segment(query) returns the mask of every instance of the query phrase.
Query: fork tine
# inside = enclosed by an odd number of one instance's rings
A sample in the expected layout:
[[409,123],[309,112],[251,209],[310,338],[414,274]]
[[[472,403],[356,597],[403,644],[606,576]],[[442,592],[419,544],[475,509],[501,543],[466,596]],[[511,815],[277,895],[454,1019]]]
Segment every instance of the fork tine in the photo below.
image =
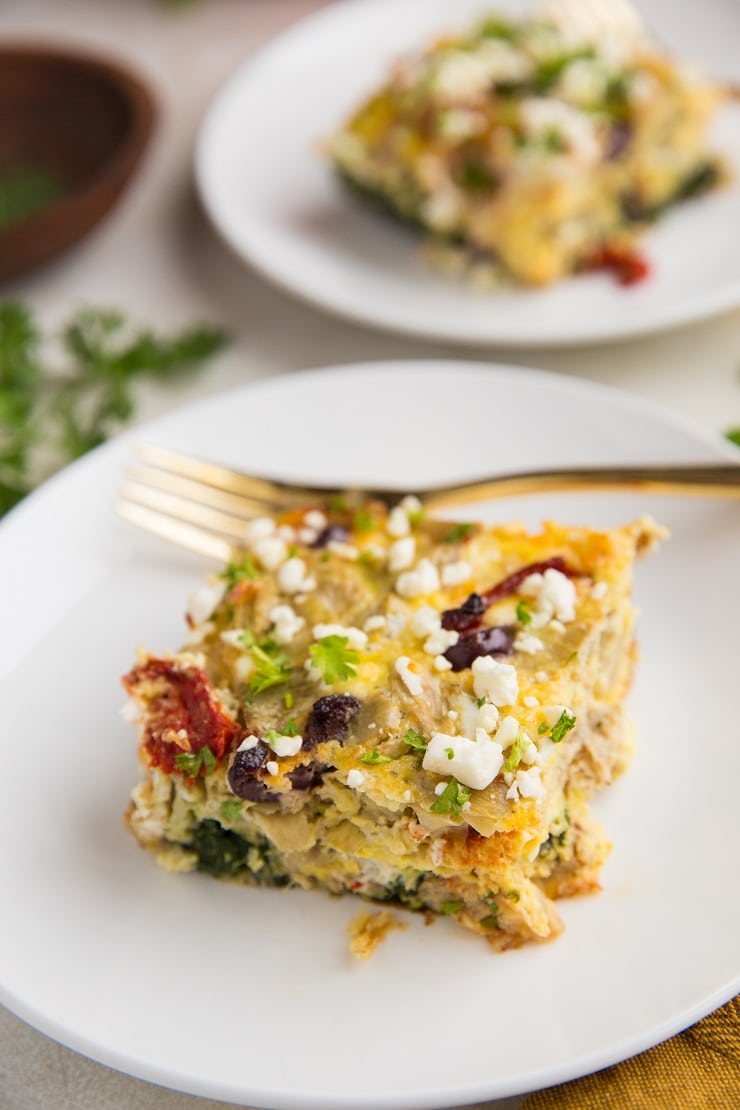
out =
[[155,489],[134,481],[126,481],[121,488],[121,494],[126,500],[174,518],[188,524],[193,524],[212,532],[221,533],[237,543],[244,544],[245,523],[243,519],[188,499]]
[[116,510],[119,515],[136,526],[176,545],[212,559],[222,564],[230,561],[235,555],[233,547],[227,540],[209,533],[202,529],[165,516],[160,513],[128,501],[122,500],[116,505]]
[[278,507],[274,504],[223,491],[213,486],[145,465],[135,464],[128,467],[127,477],[140,485],[178,496],[191,502],[199,503],[227,513],[246,522],[256,517],[275,512]]
[[236,494],[262,504],[262,511],[275,511],[282,508],[291,508],[302,502],[309,504],[316,499],[316,494],[309,489],[270,481],[235,472],[227,468],[177,453],[168,449],[145,444],[137,446],[136,453],[140,459],[155,467],[232,494]]

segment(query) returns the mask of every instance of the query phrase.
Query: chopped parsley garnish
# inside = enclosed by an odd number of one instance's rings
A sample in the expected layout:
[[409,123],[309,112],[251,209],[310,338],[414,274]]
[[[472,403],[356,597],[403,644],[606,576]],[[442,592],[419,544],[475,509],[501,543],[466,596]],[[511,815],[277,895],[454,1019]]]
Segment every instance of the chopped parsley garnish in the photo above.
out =
[[516,610],[516,619],[522,626],[526,626],[530,625],[532,621],[531,604],[528,600],[522,599],[517,603]]
[[573,662],[578,656],[578,651],[574,650],[565,661],[566,666]]
[[491,191],[496,183],[496,179],[486,165],[481,160],[474,158],[468,158],[455,174],[457,183],[461,189],[473,193],[481,193]]
[[504,896],[508,899],[514,902],[520,902],[520,893],[517,889],[513,889],[506,892]]
[[331,511],[338,512],[346,512],[348,508],[347,499],[342,495],[333,495],[327,499],[327,506]]
[[403,743],[417,750],[426,752],[428,746],[428,742],[422,734],[410,727],[403,738]]
[[567,710],[563,710],[558,720],[551,730],[551,738],[554,743],[559,743],[565,736],[568,732],[574,728],[576,721],[576,716],[568,714]]
[[254,581],[260,577],[260,573],[249,553],[245,553],[240,560],[228,563],[221,576],[226,584],[227,590],[231,589],[238,583],[244,580]]
[[188,777],[196,777],[203,771],[207,774],[215,768],[217,761],[210,748],[206,746],[196,752],[183,752],[175,755],[175,765]]
[[448,900],[441,903],[440,908],[441,913],[446,914],[455,914],[459,912],[463,905],[462,900]]
[[487,700],[485,696],[481,696],[476,699],[478,708],[482,708],[486,701]]
[[726,438],[731,442],[739,447],[740,447],[740,428],[736,428],[730,430],[726,432]]
[[366,764],[372,766],[381,764],[391,762],[391,757],[381,754],[377,748],[376,748],[368,752],[366,752],[361,756],[361,761]]
[[374,526],[374,518],[372,514],[366,510],[359,510],[355,512],[353,519],[353,529],[357,532],[367,532],[372,530]]
[[528,739],[524,733],[520,732],[511,748],[503,765],[504,772],[512,772],[517,768],[528,745]]
[[548,725],[546,721],[541,721],[538,727],[538,734],[541,736],[545,734],[548,730]]
[[347,637],[336,635],[331,635],[322,638],[310,647],[311,664],[320,671],[325,682],[329,685],[352,678],[357,674],[356,667],[360,660],[359,652],[348,647],[349,641]]
[[282,734],[288,736],[293,736],[297,735],[298,729],[296,718],[289,718],[283,726]]
[[243,804],[241,800],[237,798],[230,798],[222,801],[220,805],[220,815],[227,821],[233,822],[237,820],[242,816],[243,810]]
[[285,704],[286,709],[291,709],[294,703],[294,699],[292,691],[286,691],[283,696],[284,706]]
[[487,929],[497,929],[499,924],[498,915],[498,905],[494,902],[488,902],[487,905],[490,912],[487,916],[481,919],[480,924]]
[[453,777],[442,792],[431,806],[431,811],[440,814],[450,814],[455,817],[461,817],[463,807],[469,800],[470,795],[469,791],[458,783]]
[[450,529],[444,538],[444,542],[449,543],[453,543],[461,541],[465,539],[475,530],[476,526],[474,523],[461,523]]
[[426,511],[423,506],[415,509],[407,510],[407,516],[410,524],[414,525],[418,524],[425,519]]
[[455,755],[454,749],[451,747],[447,747],[449,748],[444,749],[445,753],[450,761],[454,759]]
[[275,641],[268,639],[259,644],[254,643],[248,648],[255,667],[249,678],[249,689],[251,694],[256,696],[268,689],[288,682],[290,677],[290,665],[287,656],[280,651]]
[[366,548],[358,554],[357,562],[362,565],[374,565],[377,561],[376,555],[370,548]]

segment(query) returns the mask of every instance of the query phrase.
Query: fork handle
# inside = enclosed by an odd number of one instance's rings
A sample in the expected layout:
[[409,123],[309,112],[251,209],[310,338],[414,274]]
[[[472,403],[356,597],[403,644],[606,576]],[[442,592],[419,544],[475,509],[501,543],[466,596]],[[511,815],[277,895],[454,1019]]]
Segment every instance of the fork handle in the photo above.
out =
[[474,501],[557,491],[634,490],[651,493],[721,497],[740,497],[740,465],[735,464],[682,466],[660,465],[594,467],[525,472],[483,480],[437,487],[426,492],[422,491],[417,494],[426,508],[434,509],[470,503]]

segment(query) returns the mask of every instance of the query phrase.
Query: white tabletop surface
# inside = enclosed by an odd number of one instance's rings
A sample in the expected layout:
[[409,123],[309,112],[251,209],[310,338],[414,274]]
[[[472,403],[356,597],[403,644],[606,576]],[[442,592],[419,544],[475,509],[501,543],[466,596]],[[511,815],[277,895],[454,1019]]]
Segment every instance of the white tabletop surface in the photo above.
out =
[[[141,394],[139,416],[149,417],[181,401],[256,378],[309,367],[362,360],[449,355],[538,366],[618,386],[690,416],[720,431],[740,424],[740,311],[665,335],[611,346],[553,352],[473,352],[376,333],[327,317],[286,297],[237,263],[214,237],[199,210],[192,183],[191,156],[194,137],[205,106],[225,77],[274,33],[320,6],[319,0],[196,0],[178,5],[152,0],[3,0],[0,10],[0,34],[4,39],[31,36],[101,48],[136,63],[157,91],[161,108],[160,128],[138,180],[103,227],[73,253],[45,271],[0,290],[0,297],[21,297],[34,306],[45,323],[54,324],[82,302],[123,306],[134,318],[163,328],[202,319],[227,325],[235,340],[204,372],[166,390],[150,389]],[[48,1040],[5,1011],[0,1010],[0,1110],[90,1110],[215,1108],[224,1105],[169,1092],[104,1068]],[[488,1104],[498,1110],[514,1110],[519,1098]]]

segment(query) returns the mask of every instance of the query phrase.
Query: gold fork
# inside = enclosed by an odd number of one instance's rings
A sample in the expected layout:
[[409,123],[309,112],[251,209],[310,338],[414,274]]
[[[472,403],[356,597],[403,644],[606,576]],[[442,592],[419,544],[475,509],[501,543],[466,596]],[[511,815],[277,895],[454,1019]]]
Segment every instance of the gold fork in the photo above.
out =
[[[392,507],[407,491],[372,488],[349,490],[287,483],[246,474],[156,446],[140,445],[135,452],[138,461],[130,466],[116,510],[130,522],[166,540],[224,563],[242,546],[247,523],[255,518],[294,509],[317,507],[341,496],[352,506],[371,498]],[[640,490],[644,492],[740,498],[740,464],[617,466],[571,468],[502,475],[458,484],[439,485],[416,492],[425,510],[432,511],[490,499],[534,493],[583,490]]]

